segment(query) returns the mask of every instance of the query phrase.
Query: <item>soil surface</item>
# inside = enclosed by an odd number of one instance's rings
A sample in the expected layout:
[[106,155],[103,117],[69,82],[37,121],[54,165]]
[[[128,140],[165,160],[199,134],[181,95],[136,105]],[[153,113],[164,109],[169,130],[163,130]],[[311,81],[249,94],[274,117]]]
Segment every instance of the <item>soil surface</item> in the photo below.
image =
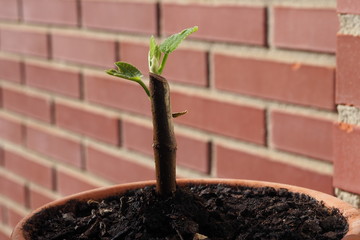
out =
[[221,240],[316,240],[341,240],[348,228],[346,220],[336,209],[330,209],[307,195],[289,192],[285,189],[237,187],[231,187],[224,185],[211,185],[207,186],[190,186],[179,188],[173,198],[162,199],[155,194],[154,186],[131,191],[119,196],[113,196],[103,200],[90,200],[86,202],[71,201],[62,206],[44,210],[28,221],[24,227],[32,240],[72,240],[76,239],[119,240],[196,240],[204,239]]

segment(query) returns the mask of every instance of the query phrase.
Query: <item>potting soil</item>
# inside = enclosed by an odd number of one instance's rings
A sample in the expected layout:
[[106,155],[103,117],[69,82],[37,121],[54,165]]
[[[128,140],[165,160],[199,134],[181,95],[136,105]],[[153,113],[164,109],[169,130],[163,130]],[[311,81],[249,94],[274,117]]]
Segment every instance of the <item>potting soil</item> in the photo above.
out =
[[142,189],[132,190],[123,195],[113,196],[103,200],[71,201],[62,206],[47,209],[37,214],[25,224],[24,229],[28,234],[30,240],[72,240],[76,239],[111,240],[197,240],[202,239],[223,240],[340,240],[346,233],[348,228],[346,219],[341,215],[337,209],[329,209],[313,198],[303,194],[290,192],[285,189],[238,187],[232,187],[225,185],[209,185],[179,187],[173,197],[164,199],[155,194],[155,187],[146,187]]

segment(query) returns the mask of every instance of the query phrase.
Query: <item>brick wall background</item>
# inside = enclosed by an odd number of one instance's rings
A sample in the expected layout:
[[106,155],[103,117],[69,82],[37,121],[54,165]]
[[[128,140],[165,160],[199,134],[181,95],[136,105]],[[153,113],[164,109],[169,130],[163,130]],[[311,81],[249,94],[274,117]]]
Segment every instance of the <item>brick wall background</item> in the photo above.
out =
[[360,154],[359,148],[360,134],[360,113],[359,104],[360,96],[357,90],[360,78],[360,20],[360,2],[352,0],[339,0],[337,6],[339,15],[340,25],[341,26],[337,38],[337,54],[336,101],[339,115],[337,127],[334,132],[334,169],[334,184],[338,196],[350,202],[354,205],[360,208],[360,185],[359,187],[360,176],[359,172],[360,166],[359,158]]
[[[154,35],[159,39],[193,25],[199,25],[199,31],[182,44],[180,49],[170,56],[164,75],[171,82],[173,111],[189,110],[188,114],[176,120],[175,128],[178,138],[178,177],[220,177],[264,180],[294,184],[333,194],[335,186],[340,191],[360,193],[359,186],[353,183],[360,175],[346,161],[358,164],[356,156],[360,153],[355,147],[360,137],[360,130],[347,124],[334,124],[338,118],[336,104],[341,104],[341,121],[345,123],[346,112],[358,110],[350,105],[359,106],[359,97],[356,93],[359,51],[351,50],[359,48],[358,32],[346,31],[339,35],[338,78],[335,91],[336,37],[339,27],[335,0],[225,0],[136,0],[0,0],[0,239],[6,239],[19,219],[32,209],[62,196],[96,187],[141,180],[154,179],[151,142],[151,125],[149,101],[141,88],[134,83],[106,76],[103,70],[111,68],[116,60],[128,61],[147,73],[147,56],[149,35]],[[342,30],[352,23],[347,17],[356,18],[360,12],[357,0],[338,0]],[[352,149],[343,152],[336,150],[340,145]],[[347,167],[353,173],[344,173]]]

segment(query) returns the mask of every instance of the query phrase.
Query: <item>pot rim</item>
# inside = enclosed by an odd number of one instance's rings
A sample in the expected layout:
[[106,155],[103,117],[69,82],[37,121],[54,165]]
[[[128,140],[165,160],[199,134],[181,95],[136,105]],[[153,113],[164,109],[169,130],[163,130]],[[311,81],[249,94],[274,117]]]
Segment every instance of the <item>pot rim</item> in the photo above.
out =
[[[359,236],[360,240],[360,211],[351,205],[331,195],[310,189],[291,185],[272,182],[251,180],[236,179],[214,178],[198,179],[177,179],[177,184],[181,186],[189,184],[224,184],[232,186],[266,187],[272,187],[276,189],[285,188],[292,192],[304,193],[320,201],[324,202],[325,206],[339,209],[340,211],[347,220],[349,225],[349,229],[345,237],[350,236]],[[84,200],[93,199],[101,199],[112,195],[124,193],[126,191],[144,187],[147,186],[151,186],[156,184],[155,180],[150,180],[148,181],[144,181],[121,184],[105,187],[98,188],[70,195],[48,203],[33,211],[26,216],[18,223],[14,229],[10,239],[15,240],[24,240],[22,229],[24,223],[35,214],[46,208],[64,204],[72,199]]]

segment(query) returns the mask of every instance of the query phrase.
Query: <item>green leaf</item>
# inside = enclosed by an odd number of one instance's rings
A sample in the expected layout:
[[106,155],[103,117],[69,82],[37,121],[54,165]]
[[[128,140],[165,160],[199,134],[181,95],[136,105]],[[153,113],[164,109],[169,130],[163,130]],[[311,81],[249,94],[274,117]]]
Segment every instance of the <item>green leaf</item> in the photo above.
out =
[[150,42],[150,48],[148,58],[149,68],[150,72],[156,73],[157,74],[160,67],[161,56],[162,54],[160,50],[159,46],[156,42],[154,37],[152,36],[151,35]]
[[172,35],[166,39],[165,40],[159,47],[160,47],[161,52],[165,53],[163,54],[168,54],[174,51],[185,38],[199,29],[197,28],[199,27],[195,26],[194,27],[186,29],[179,33]]
[[128,63],[124,62],[116,62],[115,65],[116,65],[118,69],[117,71],[113,69],[112,70],[108,70],[107,73],[109,73],[111,75],[117,76],[123,78],[134,81],[140,81],[143,76],[141,72],[134,66]]
[[115,65],[116,65],[118,69],[117,70],[113,69],[106,70],[105,72],[110,75],[122,78],[129,80],[134,81],[140,84],[148,96],[150,97],[150,93],[148,88],[147,87],[141,79],[143,76],[142,74],[137,68],[130,64],[125,62],[116,62]]
[[149,50],[150,57],[154,57],[158,59],[160,59],[161,55],[161,52],[158,44],[157,44],[155,39],[154,36],[151,36],[150,41],[150,52]]

